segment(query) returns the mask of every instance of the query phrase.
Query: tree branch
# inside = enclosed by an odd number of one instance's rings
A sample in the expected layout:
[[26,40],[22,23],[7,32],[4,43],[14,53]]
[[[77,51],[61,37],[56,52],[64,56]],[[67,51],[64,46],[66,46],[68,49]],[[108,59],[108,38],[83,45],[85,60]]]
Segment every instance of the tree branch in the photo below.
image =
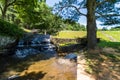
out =
[[79,6],[79,8],[77,9],[85,8],[87,7],[83,6],[83,3],[86,1],[84,0],[83,0]]
[[78,11],[77,12],[81,15],[86,16],[86,14],[80,12],[79,10],[80,8],[75,7],[77,6],[71,5],[67,5],[63,7],[62,6],[58,13],[64,9],[66,7],[71,7],[76,8],[74,9]]
[[0,5],[1,12],[3,12],[2,6]]
[[70,5],[67,7],[72,7],[76,9],[77,11],[77,13],[78,11],[80,15],[86,16],[86,14],[80,12],[78,8],[76,6]]
[[106,14],[104,15],[96,11],[96,13],[100,15],[101,16],[96,16],[96,18],[104,17],[105,18],[111,16],[120,16],[120,14]]
[[110,0],[105,0],[101,2],[98,2],[96,6],[98,6],[104,3],[109,1]]
[[15,3],[17,0],[14,0],[14,1],[8,4],[7,6],[9,6]]

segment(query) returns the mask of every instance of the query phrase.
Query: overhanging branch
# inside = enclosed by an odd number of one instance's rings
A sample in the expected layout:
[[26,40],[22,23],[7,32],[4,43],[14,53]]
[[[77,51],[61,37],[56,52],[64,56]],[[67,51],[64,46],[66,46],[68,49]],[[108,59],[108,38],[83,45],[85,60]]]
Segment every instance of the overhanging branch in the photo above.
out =
[[105,0],[101,2],[98,2],[96,6],[98,6],[106,2],[111,1],[109,0]]
[[2,13],[3,11],[2,6],[0,4],[0,9]]
[[77,6],[70,5],[67,7],[71,7],[75,8],[80,15],[86,16],[87,15],[79,11],[80,8],[75,7]]
[[96,13],[100,15],[101,16],[96,16],[96,18],[104,17],[105,18],[111,16],[120,16],[120,14],[105,14],[105,15],[96,11]]
[[78,9],[76,6],[72,5],[67,5],[63,7],[62,6],[58,13],[63,10],[63,9],[67,7],[71,7],[75,8],[76,11],[81,15],[85,16],[87,15],[83,13],[78,10],[82,8],[79,7]]

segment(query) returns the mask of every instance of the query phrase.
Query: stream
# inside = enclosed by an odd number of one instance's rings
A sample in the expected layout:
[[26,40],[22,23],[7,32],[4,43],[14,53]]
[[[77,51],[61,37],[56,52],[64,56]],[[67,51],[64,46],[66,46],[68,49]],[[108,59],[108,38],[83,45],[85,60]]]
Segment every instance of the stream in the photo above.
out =
[[18,58],[24,58],[28,56],[28,55],[41,54],[46,54],[47,57],[50,57],[55,56],[56,52],[55,47],[56,46],[52,44],[50,39],[50,35],[39,34],[35,33],[37,34],[29,34],[25,35],[22,39],[20,39],[17,46],[16,47],[15,53],[14,56]]
[[[21,38],[16,46],[15,53],[13,56],[17,58],[24,58],[28,56],[38,54],[42,54],[44,58],[46,58],[57,57],[56,46],[51,42],[51,38],[50,35],[39,34],[35,33],[36,34],[29,34],[25,35],[22,39]],[[72,59],[76,61],[77,57],[77,55],[73,53],[69,53],[65,56],[63,57],[66,59],[70,59],[71,60]]]
[[[56,47],[54,44],[52,44],[50,35],[39,34],[35,33],[37,34],[30,34],[26,35],[21,39],[19,41],[17,45],[16,44],[15,54],[13,56],[16,58],[22,59],[27,57],[31,55],[39,54],[43,54],[43,56],[41,57],[48,58],[46,59],[51,58],[49,61],[48,59],[47,61],[49,62],[52,59],[53,59],[55,61],[53,61],[50,66],[50,63],[49,64],[49,66],[45,66],[43,67],[47,67],[52,66],[52,68],[50,67],[51,69],[56,70],[56,68],[59,74],[59,70],[62,74],[64,73],[68,73],[69,71],[70,75],[72,72],[73,76],[76,75],[76,66],[77,58],[77,54],[73,53],[70,53],[65,56],[62,58],[57,56]],[[19,80],[20,77],[21,79],[21,76],[14,74],[10,76],[6,79],[9,80],[14,80],[18,78],[18,79]],[[40,67],[40,65],[36,65],[39,67]],[[53,58],[50,57],[56,57],[54,58]],[[46,65],[46,61],[45,60],[45,62]],[[73,60],[75,61],[70,61]]]

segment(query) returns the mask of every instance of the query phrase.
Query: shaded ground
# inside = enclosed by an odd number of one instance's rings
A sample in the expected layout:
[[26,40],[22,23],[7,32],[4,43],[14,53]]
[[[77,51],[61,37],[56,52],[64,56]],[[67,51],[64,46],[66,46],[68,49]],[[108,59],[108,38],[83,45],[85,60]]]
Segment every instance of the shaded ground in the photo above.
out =
[[90,51],[94,54],[91,55],[90,53],[88,54],[89,53],[85,53],[86,59],[88,66],[88,68],[86,70],[87,72],[95,76],[96,78],[96,80],[120,80],[120,75],[119,77],[120,73],[120,52],[117,51],[120,49],[108,48],[104,48],[102,49],[98,49],[93,52],[94,51]]
[[94,76],[86,72],[87,66],[86,59],[85,61],[85,56],[83,54],[79,54],[77,58],[78,62],[77,63],[77,80],[95,80]]

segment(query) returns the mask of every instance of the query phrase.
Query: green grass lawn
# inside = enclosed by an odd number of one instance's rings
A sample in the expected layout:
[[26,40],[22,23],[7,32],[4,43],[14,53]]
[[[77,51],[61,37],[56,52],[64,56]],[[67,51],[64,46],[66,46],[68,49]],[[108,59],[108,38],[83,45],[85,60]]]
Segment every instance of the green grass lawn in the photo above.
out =
[[97,38],[101,38],[100,39],[105,41],[110,42],[111,40],[103,34],[102,33],[101,31],[97,31]]
[[[119,38],[120,31],[106,31],[105,30],[103,34],[102,32],[104,31],[99,31],[97,31],[97,38],[100,38],[101,41],[98,45],[101,47],[112,47],[116,48],[120,47],[120,36]],[[58,33],[59,34],[53,37],[62,38],[79,38],[77,37],[81,38],[86,36],[86,31],[61,31]],[[105,32],[107,35],[113,36],[112,37],[118,41],[116,42],[112,42],[109,38],[104,35],[106,34],[104,34]]]
[[[53,37],[64,38],[79,38],[77,37],[81,38],[86,36],[86,31],[61,31],[58,33],[59,34]],[[120,36],[119,38],[120,31],[101,31],[97,31],[97,37],[100,38],[102,39],[100,40],[106,40],[104,41],[112,42],[109,38],[104,35],[104,34],[105,33],[113,37],[114,38],[119,42],[120,42]],[[105,32],[103,33],[101,32]]]
[[59,34],[54,37],[61,38],[79,38],[77,37],[81,38],[86,36],[86,31],[61,31],[58,33]]
[[120,39],[119,34],[120,36],[120,31],[105,31],[105,33],[111,36],[117,40],[119,43],[120,41]]

